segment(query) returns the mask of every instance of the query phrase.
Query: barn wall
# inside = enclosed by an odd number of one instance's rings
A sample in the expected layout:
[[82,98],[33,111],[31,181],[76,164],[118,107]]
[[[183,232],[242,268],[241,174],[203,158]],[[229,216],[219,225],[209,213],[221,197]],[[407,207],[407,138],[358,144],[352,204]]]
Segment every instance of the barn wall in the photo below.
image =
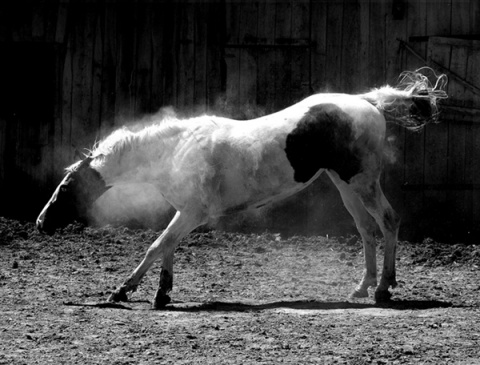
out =
[[[8,57],[12,43],[28,49],[37,48],[30,61],[33,66],[37,57],[51,58],[54,69],[49,71],[54,79],[51,110],[44,112],[38,123],[12,122],[8,114],[0,113],[0,183],[11,190],[20,176],[27,176],[26,199],[34,216],[66,166],[76,160],[97,139],[116,127],[171,105],[186,116],[207,111],[243,119],[278,110],[315,92],[336,91],[355,93],[396,81],[400,71],[415,69],[432,61],[455,73],[449,84],[450,98],[441,124],[430,126],[420,133],[413,133],[389,124],[389,144],[394,152],[396,162],[388,165],[382,181],[387,195],[403,218],[402,236],[410,238],[428,236],[466,240],[477,235],[480,224],[480,179],[475,161],[480,140],[478,92],[465,84],[480,86],[479,53],[480,6],[477,1],[344,0],[210,1],[73,1],[0,4],[0,51]],[[355,230],[329,180],[322,179],[298,197],[270,210],[262,217],[248,217],[243,221],[248,227],[293,232],[343,234]],[[1,214],[8,214],[17,203],[4,194]],[[15,144],[7,143],[13,134],[25,142]],[[224,225],[238,224],[240,217],[234,217]],[[16,158],[23,155],[36,156],[36,159]],[[27,61],[20,67],[30,67]]]

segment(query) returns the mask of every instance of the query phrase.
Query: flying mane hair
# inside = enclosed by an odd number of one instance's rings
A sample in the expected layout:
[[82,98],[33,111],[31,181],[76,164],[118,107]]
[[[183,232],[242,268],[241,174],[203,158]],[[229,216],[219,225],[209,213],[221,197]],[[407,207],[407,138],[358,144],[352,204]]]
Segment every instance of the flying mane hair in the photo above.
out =
[[[410,130],[417,131],[421,130],[426,124],[438,122],[439,111],[438,111],[437,100],[444,99],[448,97],[445,90],[447,83],[447,78],[445,74],[438,75],[430,68],[424,67],[413,71],[406,71],[400,74],[399,78],[399,82],[396,87],[386,86],[376,89],[360,96],[372,104],[383,112],[386,120],[400,125]],[[426,71],[431,73],[434,80],[434,85],[424,73]]]

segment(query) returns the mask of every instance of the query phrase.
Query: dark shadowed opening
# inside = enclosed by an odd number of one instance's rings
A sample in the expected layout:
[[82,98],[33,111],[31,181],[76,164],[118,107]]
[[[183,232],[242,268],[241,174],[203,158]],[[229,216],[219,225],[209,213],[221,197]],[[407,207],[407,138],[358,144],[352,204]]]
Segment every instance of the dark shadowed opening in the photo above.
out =
[[46,158],[49,150],[48,144],[54,127],[54,106],[55,58],[54,47],[50,45],[26,42],[22,43],[0,43],[0,104],[0,215],[20,219],[33,220],[49,198],[42,194],[42,186],[38,183],[47,181],[52,159]]

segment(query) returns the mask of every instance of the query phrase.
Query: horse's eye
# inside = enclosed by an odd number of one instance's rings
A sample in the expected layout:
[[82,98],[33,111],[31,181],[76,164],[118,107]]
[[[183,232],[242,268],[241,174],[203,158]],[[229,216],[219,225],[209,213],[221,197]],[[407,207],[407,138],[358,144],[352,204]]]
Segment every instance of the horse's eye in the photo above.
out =
[[61,187],[60,188],[60,192],[65,193],[67,192],[67,187],[63,186]]

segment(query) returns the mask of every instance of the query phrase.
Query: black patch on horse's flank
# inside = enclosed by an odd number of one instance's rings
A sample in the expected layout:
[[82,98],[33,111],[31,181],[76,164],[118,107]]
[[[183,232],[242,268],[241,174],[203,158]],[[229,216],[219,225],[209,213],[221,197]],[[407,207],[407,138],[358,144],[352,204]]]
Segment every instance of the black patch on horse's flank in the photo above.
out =
[[358,152],[353,146],[354,138],[352,128],[353,122],[352,118],[337,106],[332,104],[322,104],[311,107],[287,137],[285,151],[288,159],[294,170],[294,180],[303,183],[308,181],[322,168],[335,171],[341,179],[347,182],[361,170],[361,159]]

